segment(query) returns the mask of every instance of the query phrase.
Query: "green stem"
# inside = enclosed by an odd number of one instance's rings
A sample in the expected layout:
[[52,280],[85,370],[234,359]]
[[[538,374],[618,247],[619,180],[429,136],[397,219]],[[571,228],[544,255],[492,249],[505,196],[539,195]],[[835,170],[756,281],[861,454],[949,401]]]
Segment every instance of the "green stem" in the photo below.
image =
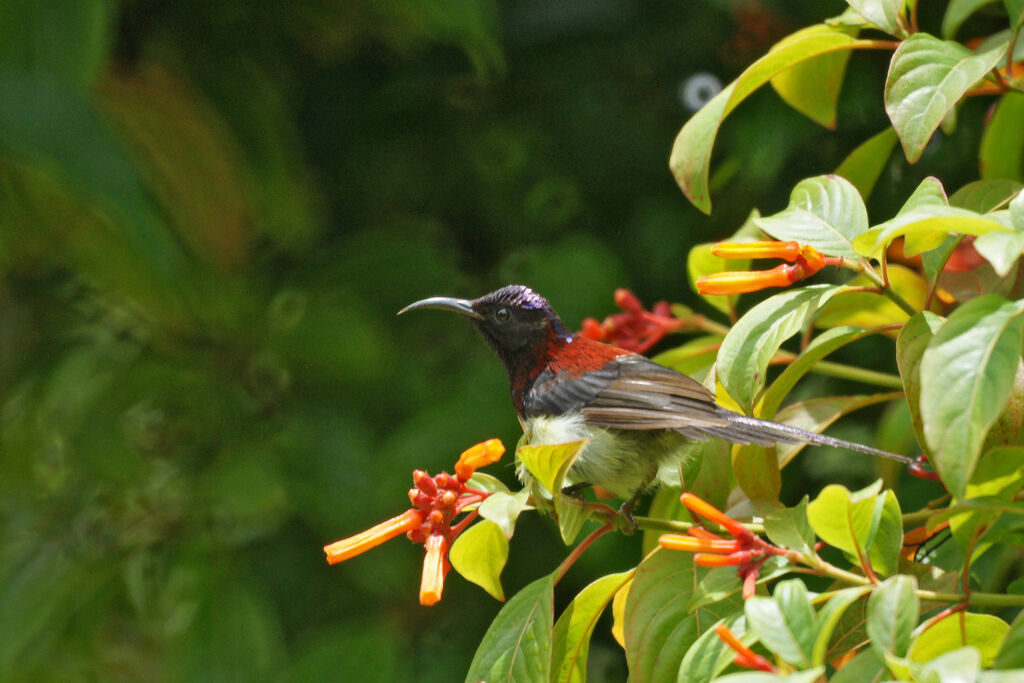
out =
[[885,281],[872,269],[865,268],[860,271],[880,289],[882,294],[888,298],[894,303],[911,316],[916,315],[919,311],[915,308],[891,287],[886,285]]
[[[917,589],[916,594],[922,600],[935,602],[956,603],[966,602],[971,605],[977,606],[1000,607],[1024,607],[1024,595],[987,593],[973,592],[969,594],[939,592]],[[820,573],[854,585],[872,585],[871,581],[865,577],[839,568],[818,558],[814,561],[803,557],[804,562],[815,569]]]
[[857,381],[895,389],[903,389],[903,383],[900,377],[892,374],[826,361],[818,361],[809,371],[818,374]]
[[914,512],[906,513],[902,515],[902,522],[904,527],[920,525],[928,520],[938,510],[936,509],[950,502],[951,496],[945,495],[928,503],[925,508]]
[[965,601],[969,604],[975,606],[1000,607],[1024,607],[1024,595],[987,593],[972,592],[969,596],[958,593],[946,593],[923,590],[917,590],[917,594],[920,599],[930,601],[956,603]]

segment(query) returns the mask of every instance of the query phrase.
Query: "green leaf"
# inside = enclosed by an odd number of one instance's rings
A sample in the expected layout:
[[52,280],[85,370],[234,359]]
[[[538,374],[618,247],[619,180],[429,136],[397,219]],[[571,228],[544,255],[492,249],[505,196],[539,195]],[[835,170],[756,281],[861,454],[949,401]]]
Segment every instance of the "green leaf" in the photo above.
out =
[[[565,497],[561,492],[566,475],[578,456],[586,446],[588,439],[562,444],[520,446],[516,452],[517,458],[530,473],[552,496],[561,536],[566,545],[572,544],[586,520],[582,504],[578,501]],[[530,436],[524,435],[523,439],[528,440]]]
[[527,445],[519,447],[516,452],[516,457],[530,473],[549,493],[557,494],[561,491],[563,482],[566,474],[575,460],[589,441],[584,439],[579,441],[562,444],[544,445]]
[[492,475],[482,472],[475,472],[467,483],[471,487],[486,492],[511,494],[510,489],[501,481]]
[[734,478],[741,491],[751,500],[771,504],[778,499],[781,488],[781,476],[775,446],[767,447],[756,445],[736,445],[732,447],[731,461]]
[[890,243],[898,237],[905,236],[904,253],[909,257],[939,246],[948,233],[980,235],[993,231],[1010,232],[1009,228],[986,215],[960,208],[933,204],[929,204],[914,208],[868,230],[854,240],[854,247],[860,255],[880,260]]
[[866,627],[872,648],[881,656],[889,654],[902,658],[910,647],[912,633],[917,624],[919,613],[919,602],[916,594],[917,583],[915,578],[907,575],[896,575],[879,584],[868,599]]
[[991,179],[1007,178],[1013,180],[1024,181],[1024,132],[1020,123],[1024,118],[1024,94],[1017,92],[1009,92],[1000,98],[993,115],[981,136],[981,144],[978,148],[978,165],[982,178]]
[[898,37],[904,37],[907,33],[901,20],[901,13],[905,0],[847,0],[848,4],[870,23],[882,31]]
[[855,187],[846,179],[837,175],[826,175],[806,179],[797,184],[791,194],[788,207],[778,214],[754,219],[754,223],[762,230],[777,239],[785,241],[791,240],[814,247],[828,256],[856,259],[858,255],[852,244],[854,239],[868,228],[868,216],[863,200]]
[[107,65],[111,44],[111,19],[116,16],[112,5],[102,0],[82,0],[52,3],[33,0],[10,0],[0,4],[0,63],[9,68],[17,68],[43,78],[56,79],[84,91],[91,87]]
[[826,657],[830,640],[837,625],[848,607],[873,589],[869,586],[855,586],[840,590],[832,595],[817,615],[818,631],[814,642],[812,654],[812,664],[817,665],[822,665],[826,663]]
[[[655,492],[648,509],[647,516],[658,519],[677,521],[690,521],[689,511],[680,501],[681,490],[675,487],[662,484]],[[642,554],[645,556],[659,546],[658,540],[665,530],[657,529],[643,529]]]
[[953,37],[966,19],[981,7],[995,2],[998,0],[951,0],[943,17],[941,33],[943,37],[949,39]]
[[553,577],[548,575],[534,581],[510,599],[502,608],[484,635],[477,649],[465,679],[466,683],[476,683],[480,681],[526,681],[537,682],[550,680],[553,610]]
[[[824,55],[804,61],[777,75],[771,79],[771,86],[787,104],[826,128],[834,129],[836,121],[836,106],[850,55],[848,51],[823,54]],[[798,31],[771,48],[776,51],[792,40],[798,40],[802,32]],[[845,27],[851,36],[856,36],[859,27]],[[811,27],[806,31],[816,31],[818,27]]]
[[734,398],[744,411],[751,412],[757,394],[765,384],[768,364],[783,342],[804,328],[820,306],[842,288],[830,285],[813,285],[799,289],[790,290],[771,297],[752,308],[730,330],[720,348],[717,361],[718,375],[728,394]]
[[763,645],[786,661],[798,667],[805,668],[810,666],[817,632],[817,619],[803,583],[800,579],[789,579],[777,584],[772,598],[753,596],[745,600],[744,609],[748,624]]
[[480,516],[497,524],[506,538],[511,539],[513,535],[518,516],[526,506],[529,495],[528,490],[524,489],[514,494],[499,492],[494,493],[482,502],[479,507]]
[[1003,0],[1009,18],[1012,31],[1018,31],[1024,23],[1024,0]]
[[833,484],[826,487],[808,507],[808,519],[813,529],[822,540],[842,550],[855,558],[859,558],[858,547],[878,574],[887,575],[894,574],[898,567],[899,551],[902,544],[902,524],[900,510],[895,494],[891,490],[879,493],[881,482],[877,481],[866,488],[851,494],[845,487]]
[[958,615],[953,615],[932,625],[915,639],[909,650],[908,656],[913,662],[923,663],[964,646],[974,646],[981,654],[981,664],[986,668],[991,667],[1010,628],[1006,622],[993,615],[964,612]]
[[[733,567],[717,567],[709,570],[700,581],[690,600],[688,607],[690,611],[708,604],[715,603],[731,596],[739,595],[744,587]],[[773,557],[764,562],[755,585],[760,586],[771,582],[789,573],[792,569],[792,565],[785,559],[781,557]]]
[[809,558],[814,557],[815,536],[807,517],[807,499],[806,495],[794,508],[777,508],[770,511],[764,518],[765,533],[772,542],[781,547],[798,552]]
[[822,678],[825,672],[825,667],[821,666],[806,670],[788,674],[780,674],[761,672],[747,672],[730,674],[720,678],[716,679],[716,683],[814,683]]
[[469,581],[478,585],[499,601],[504,601],[505,597],[500,581],[500,575],[506,563],[508,555],[508,539],[499,525],[492,521],[485,519],[469,527],[457,537],[449,552],[449,560],[453,568]]
[[[687,259],[687,273],[691,288],[696,291],[696,280],[700,277],[728,271],[744,271],[750,269],[750,259],[732,260],[726,260],[711,253],[711,249],[714,243],[700,243],[690,249]],[[700,294],[701,298],[713,307],[727,315],[735,311],[735,305],[739,295],[719,296],[706,295]]]
[[862,650],[852,659],[848,662],[830,679],[830,683],[861,683],[868,681],[885,680],[883,673],[886,664],[871,647]]
[[871,43],[853,38],[844,28],[821,25],[800,31],[799,36],[791,36],[782,47],[768,53],[749,67],[732,83],[710,101],[683,126],[674,143],[669,164],[679,186],[694,205],[703,212],[710,213],[711,204],[708,188],[709,164],[714,141],[723,119],[741,102],[760,86],[779,74],[801,62],[831,52],[854,49]]
[[[677,683],[709,683],[732,663],[735,652],[719,638],[714,629],[719,624],[715,624],[698,638],[689,649],[683,659],[678,672]],[[735,636],[746,645],[752,644],[756,639],[747,631],[745,615],[739,614],[729,619],[719,620],[720,624],[724,623]]]
[[1024,340],[1024,319],[1021,302],[1009,302],[995,295],[982,295],[968,302],[952,313],[944,325],[934,334],[921,360],[921,413],[926,441],[933,454],[931,460],[951,493],[962,498],[978,459],[987,432],[1002,412],[1011,391]]
[[812,369],[816,363],[832,352],[852,342],[876,333],[872,330],[866,330],[859,327],[836,327],[815,337],[793,362],[789,364],[767,390],[758,406],[757,415],[765,419],[772,419],[781,404],[789,395],[794,386]]
[[935,681],[939,683],[943,681],[973,681],[977,679],[981,665],[981,657],[979,652],[976,648],[968,646],[949,651],[930,661],[913,676],[915,680],[926,682]]
[[[946,510],[955,510],[965,505],[963,514],[953,513],[949,518],[951,531],[959,547],[965,549],[973,542],[975,533],[979,527],[988,526],[1004,512],[1024,484],[1024,468],[1020,467],[1024,459],[1024,447],[997,447],[988,451],[981,457],[964,494],[964,499]],[[991,543],[982,538],[975,543],[972,557],[977,558],[991,547]],[[966,508],[966,503],[977,502],[988,500],[988,505]],[[929,518],[929,525],[935,523]]]
[[692,553],[674,552],[659,549],[650,554],[637,569],[627,597],[623,619],[626,656],[631,679],[639,681],[675,680],[684,655],[698,637],[720,619],[731,617],[742,610],[742,599],[736,595],[695,610],[687,609],[690,598],[705,570],[700,570],[693,564]]
[[876,500],[874,529],[869,552],[869,558],[876,572],[884,576],[892,575],[897,571],[903,539],[902,515],[896,494],[891,490],[887,490]]
[[943,320],[937,315],[926,310],[915,315],[904,325],[897,339],[896,350],[897,361],[911,415],[911,419],[918,442],[927,454],[931,454],[926,445],[920,409],[921,386],[920,377],[920,365],[922,357],[935,332],[941,327]]
[[[1012,232],[992,232],[979,236],[974,242],[973,246],[991,265],[1000,277],[1005,277],[1010,273],[1024,249],[1024,225],[1021,228]],[[1012,229],[1010,211],[994,211],[988,215]]]
[[816,534],[825,542],[844,551],[856,559],[859,550],[867,555],[875,521],[875,511],[881,484],[880,480],[862,490],[852,493],[844,486],[833,484],[826,486],[808,506],[808,519]]
[[942,206],[948,206],[949,202],[944,188],[940,180],[932,176],[928,176],[922,180],[898,211],[897,217],[918,208],[935,205]]
[[901,141],[907,159],[911,164],[917,161],[935,130],[964,94],[1002,59],[1006,48],[1005,44],[981,54],[976,54],[959,43],[943,41],[925,33],[917,33],[902,41],[893,55],[884,91],[885,108]]
[[[816,326],[824,328],[852,325],[862,329],[906,321],[910,316],[905,310],[880,293],[869,291],[855,292],[839,294],[824,305],[815,321]],[[898,264],[889,264],[888,271],[890,286],[914,308],[922,309],[927,298],[928,282],[915,271]],[[864,275],[858,275],[846,283],[848,287],[874,287],[873,283]]]
[[1001,208],[1012,200],[1024,187],[1020,182],[1003,178],[972,181],[966,184],[949,197],[950,205],[982,213],[986,213]]
[[587,681],[586,668],[590,638],[599,618],[614,595],[633,576],[633,570],[601,577],[584,588],[566,608],[554,626],[552,641],[552,652],[551,681],[559,683],[582,682]]
[[108,213],[127,249],[144,263],[144,277],[154,278],[168,290],[178,290],[188,283],[185,254],[158,212],[140,174],[123,151],[120,144],[85,97],[60,85],[12,71],[0,70],[0,92],[6,93],[0,100],[0,144],[22,159],[54,171],[59,179]]
[[993,669],[1013,669],[1024,668],[1024,610],[1017,615],[1005,636],[998,652],[992,665]]
[[[861,408],[892,400],[894,395],[888,393],[883,394],[819,397],[797,402],[787,406],[778,413],[775,419],[779,422],[810,431],[821,433],[837,420]],[[779,466],[784,467],[809,444],[802,443],[783,444],[776,447]]]
[[870,195],[877,181],[889,160],[892,151],[898,139],[895,131],[891,127],[887,128],[862,143],[848,155],[836,170],[835,174],[845,178],[856,187],[862,198],[867,199]]
[[[711,366],[714,362],[723,338],[719,335],[705,335],[692,339],[680,346],[660,353],[652,358],[653,361],[684,374],[692,375]],[[710,297],[718,299],[722,297]]]

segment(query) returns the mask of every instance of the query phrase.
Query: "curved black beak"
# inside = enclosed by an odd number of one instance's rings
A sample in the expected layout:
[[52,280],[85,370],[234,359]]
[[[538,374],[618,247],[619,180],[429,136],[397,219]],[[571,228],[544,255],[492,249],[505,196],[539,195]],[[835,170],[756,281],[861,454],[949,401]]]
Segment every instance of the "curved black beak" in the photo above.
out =
[[484,318],[473,309],[471,300],[443,297],[432,297],[415,302],[401,309],[398,313],[398,316],[414,309],[429,308],[451,311],[458,313],[471,318],[480,320]]

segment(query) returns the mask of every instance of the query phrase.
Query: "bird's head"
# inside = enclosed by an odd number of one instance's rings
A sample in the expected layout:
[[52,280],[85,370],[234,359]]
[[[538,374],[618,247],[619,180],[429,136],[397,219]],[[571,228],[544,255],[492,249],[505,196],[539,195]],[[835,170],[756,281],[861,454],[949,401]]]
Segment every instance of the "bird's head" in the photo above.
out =
[[502,359],[510,375],[523,370],[525,366],[539,361],[542,354],[556,341],[571,339],[571,334],[544,298],[529,288],[521,285],[509,285],[473,300],[444,297],[435,297],[418,301],[402,309],[399,314],[419,308],[432,308],[457,312],[471,319],[486,341]]

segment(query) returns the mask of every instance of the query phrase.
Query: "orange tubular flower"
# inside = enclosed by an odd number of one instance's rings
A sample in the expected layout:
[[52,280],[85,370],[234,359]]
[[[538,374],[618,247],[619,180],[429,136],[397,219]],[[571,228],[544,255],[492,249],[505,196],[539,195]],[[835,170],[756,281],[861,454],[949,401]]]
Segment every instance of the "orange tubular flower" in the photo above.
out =
[[773,673],[777,673],[778,669],[762,656],[754,652],[740,641],[725,624],[720,624],[714,628],[717,636],[728,646],[736,652],[734,662],[739,666]]
[[414,488],[409,490],[409,498],[414,507],[357,535],[335,542],[324,547],[328,562],[334,564],[351,558],[403,533],[414,543],[424,543],[426,551],[420,593],[420,602],[424,605],[435,605],[441,598],[444,579],[450,568],[447,554],[452,542],[478,515],[476,508],[454,525],[453,520],[464,511],[467,506],[478,504],[488,497],[489,493],[471,488],[467,483],[477,468],[496,462],[504,452],[504,445],[497,439],[491,439],[464,451],[455,467],[457,477],[444,472],[434,476],[420,470],[413,471]]
[[781,258],[793,265],[780,265],[771,270],[726,272],[712,274],[698,278],[695,284],[699,293],[711,295],[729,295],[756,291],[770,287],[784,287],[812,276],[827,265],[840,265],[843,259],[826,257],[809,244],[801,246],[798,242],[761,241],[742,243],[721,243],[712,247],[712,254],[727,259],[746,259]]
[[505,452],[505,448],[501,441],[495,438],[478,444],[463,452],[455,466],[456,474],[461,481],[467,481],[477,469],[497,462]]
[[724,553],[732,553],[741,549],[741,544],[737,541],[703,539],[692,536],[673,534],[664,534],[659,539],[659,545],[667,549],[701,552]]
[[410,509],[400,515],[379,524],[361,533],[325,546],[324,550],[327,555],[328,563],[333,565],[360,554],[392,538],[420,527],[424,518],[423,512],[416,509]]
[[450,567],[447,558],[448,544],[444,536],[434,534],[428,537],[425,543],[426,551],[420,590],[420,603],[425,606],[435,605],[441,599],[444,578]]
[[761,566],[770,556],[787,555],[787,551],[765,541],[751,532],[744,526],[705,501],[690,493],[683,493],[680,500],[691,512],[725,528],[734,539],[730,541],[699,527],[689,528],[687,535],[665,534],[659,538],[659,546],[671,550],[694,551],[694,564],[704,567],[737,566],[737,576],[743,580],[742,594],[745,599],[754,595]]

